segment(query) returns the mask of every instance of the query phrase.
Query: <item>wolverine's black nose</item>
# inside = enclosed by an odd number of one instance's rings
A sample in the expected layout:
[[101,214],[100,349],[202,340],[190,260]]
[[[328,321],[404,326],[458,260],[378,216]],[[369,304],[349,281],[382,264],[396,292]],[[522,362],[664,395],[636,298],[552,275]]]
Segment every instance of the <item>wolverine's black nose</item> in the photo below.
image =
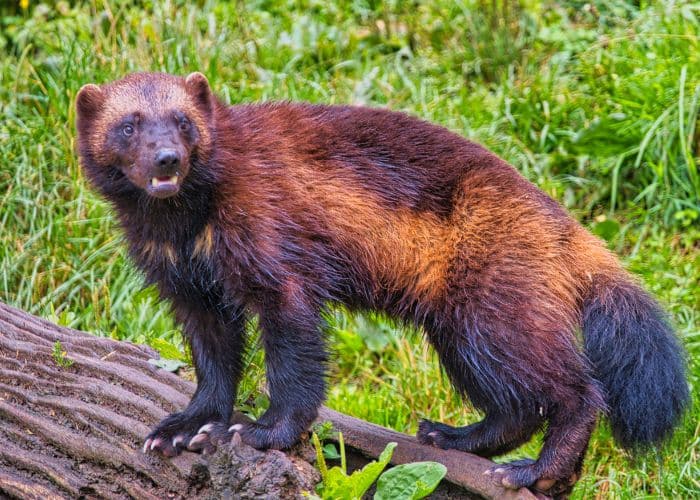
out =
[[175,150],[171,149],[162,149],[157,152],[155,159],[157,166],[165,170],[171,171],[179,166],[180,160],[179,154]]

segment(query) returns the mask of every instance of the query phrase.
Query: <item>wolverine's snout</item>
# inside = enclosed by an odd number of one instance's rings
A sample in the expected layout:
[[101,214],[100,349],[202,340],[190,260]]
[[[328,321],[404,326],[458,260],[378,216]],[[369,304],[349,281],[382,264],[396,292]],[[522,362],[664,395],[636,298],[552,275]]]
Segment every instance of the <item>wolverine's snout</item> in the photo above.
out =
[[155,153],[152,174],[148,183],[147,188],[149,194],[158,198],[164,198],[175,195],[179,190],[179,186],[181,179],[181,165],[182,161],[180,153],[176,150],[171,148],[161,148]]
[[161,169],[164,173],[168,174],[172,174],[176,173],[176,171],[180,164],[180,156],[176,150],[172,149],[161,149],[156,153],[155,160],[157,167]]
[[160,121],[144,124],[143,131],[144,137],[142,141],[139,154],[143,170],[143,183],[138,183],[152,196],[159,198],[167,198],[178,193],[182,182],[188,170],[186,166],[187,158],[187,153],[184,149],[184,145],[173,124]]

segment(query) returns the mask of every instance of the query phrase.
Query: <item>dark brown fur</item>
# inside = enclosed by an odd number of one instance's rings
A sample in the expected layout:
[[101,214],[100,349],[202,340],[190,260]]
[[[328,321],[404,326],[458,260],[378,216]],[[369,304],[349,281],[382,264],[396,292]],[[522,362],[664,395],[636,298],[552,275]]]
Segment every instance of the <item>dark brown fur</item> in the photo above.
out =
[[[200,385],[188,409],[165,420],[149,437],[146,446],[171,456],[186,447],[197,448],[225,437],[241,369],[246,318],[259,315],[271,397],[270,410],[256,423],[234,428],[255,447],[288,447],[313,420],[324,396],[326,354],[321,329],[321,312],[328,303],[342,303],[353,309],[381,311],[422,328],[455,386],[487,415],[484,421],[461,429],[423,421],[418,437],[424,442],[490,456],[514,449],[547,423],[544,447],[537,462],[502,467],[502,483],[514,487],[538,485],[554,493],[567,492],[578,474],[596,417],[627,384],[624,378],[596,378],[607,360],[594,354],[588,359],[575,333],[584,327],[587,354],[597,352],[597,339],[609,331],[634,330],[645,313],[656,319],[661,331],[639,341],[650,351],[664,350],[673,360],[651,360],[675,374],[657,385],[669,394],[664,423],[647,437],[631,430],[626,443],[658,441],[675,424],[687,398],[680,351],[652,302],[637,308],[643,294],[606,249],[548,197],[493,153],[448,131],[400,113],[357,107],[280,103],[227,107],[212,95],[201,74],[185,79],[159,74],[137,74],[101,87],[87,85],[78,96],[79,150],[87,176],[115,206],[135,260],[171,303],[191,345]],[[129,162],[139,161],[141,176],[153,175],[144,146],[116,146],[107,139],[125,114],[138,111],[146,123],[162,126],[175,108],[186,114],[198,135],[176,144],[188,165],[177,194],[164,199],[151,198],[131,177]],[[640,352],[630,333],[626,365]],[[614,300],[625,292],[631,307],[617,311]],[[600,331],[586,332],[589,315],[591,324],[600,319]],[[630,374],[653,385],[648,372]],[[610,340],[611,350],[628,348]],[[621,433],[635,426],[620,424]]]

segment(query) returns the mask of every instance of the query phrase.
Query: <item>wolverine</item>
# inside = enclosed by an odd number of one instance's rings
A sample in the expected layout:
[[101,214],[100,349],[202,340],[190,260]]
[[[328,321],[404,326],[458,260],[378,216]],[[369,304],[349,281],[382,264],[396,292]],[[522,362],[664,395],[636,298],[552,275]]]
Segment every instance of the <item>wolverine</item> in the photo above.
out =
[[[89,181],[113,206],[136,264],[170,303],[190,348],[199,384],[187,408],[164,419],[146,438],[144,450],[169,456],[222,443],[238,432],[244,442],[261,449],[290,447],[308,429],[324,399],[328,358],[323,331],[324,309],[338,305],[357,311],[376,311],[419,329],[434,349],[453,386],[485,415],[481,421],[461,428],[423,420],[417,436],[422,443],[489,457],[509,452],[544,429],[544,442],[538,459],[499,465],[492,476],[508,488],[533,487],[553,495],[567,494],[580,474],[588,442],[599,415],[606,414],[618,444],[637,450],[662,443],[679,421],[689,400],[683,351],[663,311],[607,249],[559,205],[491,151],[441,127],[398,112],[372,108],[284,102],[228,106],[214,95],[205,76],[195,72],[185,78],[161,73],[134,73],[112,83],[83,85],[76,98],[78,147],[82,168]],[[246,323],[257,316],[270,396],[269,408],[258,420],[230,425],[246,346]]]

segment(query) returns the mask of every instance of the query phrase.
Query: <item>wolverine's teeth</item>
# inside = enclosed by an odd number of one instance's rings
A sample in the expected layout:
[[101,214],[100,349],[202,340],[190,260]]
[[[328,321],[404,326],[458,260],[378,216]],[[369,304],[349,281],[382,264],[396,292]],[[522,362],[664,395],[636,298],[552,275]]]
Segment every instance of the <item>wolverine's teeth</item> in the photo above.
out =
[[157,177],[153,177],[151,181],[151,183],[153,187],[157,187],[164,184],[169,185],[173,184],[177,184],[178,175],[174,175],[172,176],[167,178],[161,177],[162,178]]

